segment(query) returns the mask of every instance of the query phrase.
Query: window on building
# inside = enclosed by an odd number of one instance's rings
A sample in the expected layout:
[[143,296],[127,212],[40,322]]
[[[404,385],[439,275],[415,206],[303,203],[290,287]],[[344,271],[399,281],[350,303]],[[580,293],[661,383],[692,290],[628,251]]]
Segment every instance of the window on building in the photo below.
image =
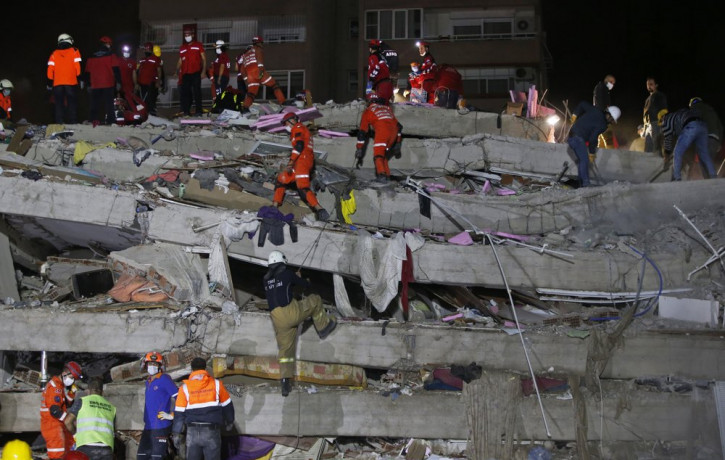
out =
[[[304,71],[300,70],[292,70],[288,71],[270,71],[269,73],[276,81],[287,99],[294,98],[299,93],[304,92],[305,87],[304,76]],[[262,99],[274,99],[274,95],[272,89],[262,85],[262,93],[260,97]]]
[[483,19],[483,38],[489,38],[493,39],[502,38],[511,38],[513,31],[513,18],[495,18],[491,19]]
[[[507,95],[510,90],[525,90],[530,83],[530,79],[526,81],[516,74],[517,68],[467,68],[458,70],[462,74],[464,95],[469,98],[478,96],[491,97],[498,97]],[[527,68],[526,73],[533,75],[533,71]]]
[[230,42],[230,32],[208,32],[203,35],[203,43],[209,44],[214,43],[219,40],[223,40],[226,44]]
[[421,38],[422,26],[422,9],[398,9],[396,10],[375,10],[367,11],[365,15],[366,22],[365,27],[366,34],[365,39],[402,39]]
[[348,70],[347,88],[349,92],[357,93],[359,86],[358,75],[358,71],[355,69],[351,70]]

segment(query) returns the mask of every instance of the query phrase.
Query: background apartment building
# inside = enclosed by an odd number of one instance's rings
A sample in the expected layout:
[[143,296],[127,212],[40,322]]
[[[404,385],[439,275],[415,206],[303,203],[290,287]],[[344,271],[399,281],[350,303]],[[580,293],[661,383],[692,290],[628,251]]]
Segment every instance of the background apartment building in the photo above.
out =
[[[265,42],[265,65],[289,98],[308,88],[317,102],[332,100],[343,102],[362,96],[364,91],[369,39],[382,39],[399,52],[400,60],[400,86],[404,87],[410,62],[420,60],[415,43],[422,38],[431,43],[431,52],[438,63],[453,65],[462,74],[466,99],[481,109],[499,110],[508,98],[508,90],[526,91],[531,84],[544,85],[547,61],[538,0],[449,1],[441,0],[397,1],[375,0],[322,0],[300,1],[202,3],[176,0],[154,0],[140,3],[139,15],[142,26],[140,43],[151,41],[161,46],[170,90],[161,97],[161,103],[172,106],[178,103],[177,80],[173,77],[184,24],[195,24],[198,39],[208,46],[208,58],[211,63],[214,41],[221,39],[228,43],[231,60],[241,53],[255,35],[261,35]],[[210,100],[209,80],[204,80],[204,97]],[[265,89],[258,97],[265,99],[269,97]]]

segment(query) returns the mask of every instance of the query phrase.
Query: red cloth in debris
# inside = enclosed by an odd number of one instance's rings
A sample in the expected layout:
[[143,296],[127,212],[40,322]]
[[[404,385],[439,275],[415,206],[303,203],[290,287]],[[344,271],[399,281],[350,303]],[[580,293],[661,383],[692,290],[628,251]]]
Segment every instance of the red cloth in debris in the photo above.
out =
[[[550,391],[563,391],[568,388],[568,384],[566,380],[543,377],[536,377],[536,381],[540,392]],[[524,396],[528,396],[535,392],[532,378],[526,378],[521,381],[522,385],[522,389]]]
[[403,261],[402,265],[401,280],[402,284],[401,291],[401,302],[405,316],[407,319],[409,310],[408,287],[408,282],[414,282],[412,252],[410,247],[406,246],[406,260]]

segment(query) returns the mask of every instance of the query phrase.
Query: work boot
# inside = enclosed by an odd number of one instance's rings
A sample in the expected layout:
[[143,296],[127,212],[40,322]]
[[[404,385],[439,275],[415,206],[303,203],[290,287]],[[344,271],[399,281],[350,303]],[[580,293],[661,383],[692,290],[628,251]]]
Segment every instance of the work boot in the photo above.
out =
[[321,331],[318,331],[318,335],[321,340],[323,340],[328,336],[335,330],[337,323],[335,319],[334,318],[330,318],[328,325],[324,327]]
[[382,184],[388,184],[389,180],[389,179],[387,176],[383,175],[377,175],[375,179],[374,178],[374,182]]
[[330,217],[329,212],[325,210],[327,209],[322,208],[316,211],[316,219],[320,221],[328,221]]
[[291,390],[292,383],[290,378],[282,378],[281,381],[281,393],[283,397],[287,397],[289,394]]

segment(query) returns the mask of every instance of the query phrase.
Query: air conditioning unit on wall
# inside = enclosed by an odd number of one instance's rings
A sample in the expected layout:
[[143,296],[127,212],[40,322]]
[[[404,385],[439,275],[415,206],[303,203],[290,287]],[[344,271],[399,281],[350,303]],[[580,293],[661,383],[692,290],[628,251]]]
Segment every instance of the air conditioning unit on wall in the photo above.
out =
[[535,73],[533,69],[528,67],[520,67],[515,70],[515,79],[523,81],[533,81],[535,78]]

